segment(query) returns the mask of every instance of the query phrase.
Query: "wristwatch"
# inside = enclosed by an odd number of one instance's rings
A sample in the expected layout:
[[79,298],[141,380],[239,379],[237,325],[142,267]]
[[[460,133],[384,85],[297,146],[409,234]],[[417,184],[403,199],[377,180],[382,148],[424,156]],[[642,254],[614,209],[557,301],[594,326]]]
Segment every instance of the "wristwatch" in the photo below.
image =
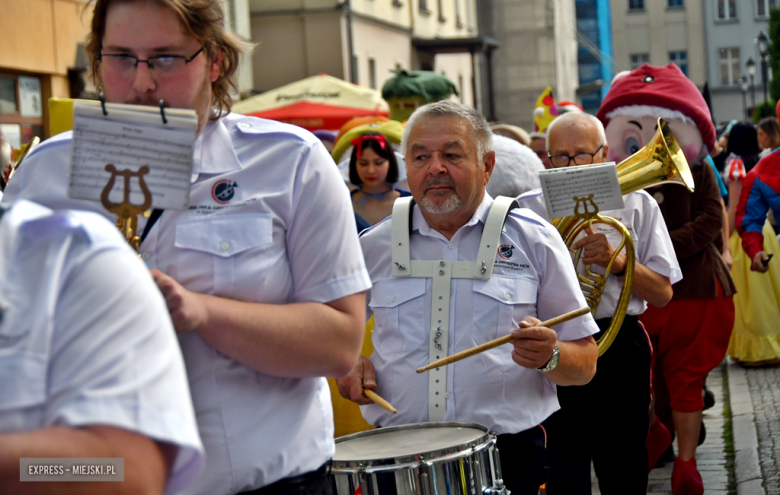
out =
[[546,365],[536,369],[543,373],[549,372],[556,368],[559,362],[560,358],[560,354],[558,349],[557,342],[554,346],[553,353]]

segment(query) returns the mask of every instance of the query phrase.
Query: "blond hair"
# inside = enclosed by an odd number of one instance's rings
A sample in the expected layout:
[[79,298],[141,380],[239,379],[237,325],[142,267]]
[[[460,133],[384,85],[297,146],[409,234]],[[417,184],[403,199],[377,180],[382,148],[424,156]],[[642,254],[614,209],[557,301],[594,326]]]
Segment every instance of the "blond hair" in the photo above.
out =
[[[221,51],[224,55],[217,80],[212,83],[212,105],[217,111],[212,117],[217,118],[229,112],[233,102],[230,93],[231,88],[238,91],[235,75],[238,68],[240,55],[251,50],[252,44],[245,41],[225,28],[224,14],[219,0],[95,0],[90,32],[87,38],[86,49],[89,58],[94,82],[99,87],[103,86],[99,74],[100,62],[99,58],[105,33],[107,12],[110,5],[116,3],[139,3],[144,2],[153,3],[170,9],[177,14],[185,31],[197,39],[210,59],[215,60]],[[89,0],[85,9],[93,2]]]

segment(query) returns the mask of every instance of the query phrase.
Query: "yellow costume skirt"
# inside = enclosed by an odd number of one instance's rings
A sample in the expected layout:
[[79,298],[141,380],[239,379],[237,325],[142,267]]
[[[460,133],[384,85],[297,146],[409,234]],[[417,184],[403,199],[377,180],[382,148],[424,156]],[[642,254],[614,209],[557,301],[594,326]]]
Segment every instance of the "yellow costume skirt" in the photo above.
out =
[[750,271],[752,261],[743,250],[740,236],[735,232],[731,235],[730,244],[733,261],[732,275],[738,291],[734,297],[735,309],[735,322],[728,350],[729,357],[742,362],[758,364],[780,359],[780,247],[775,233],[768,220],[763,227],[764,243],[767,254],[774,254],[774,258],[769,264],[770,269],[766,274]]
[[[359,405],[349,400],[342,397],[339,393],[334,379],[328,377],[333,407],[335,430],[335,437],[337,437],[370,429],[374,428],[364,420],[361,414]],[[374,321],[373,315],[366,325],[362,351],[361,354],[366,357],[370,357],[373,352],[372,335]]]

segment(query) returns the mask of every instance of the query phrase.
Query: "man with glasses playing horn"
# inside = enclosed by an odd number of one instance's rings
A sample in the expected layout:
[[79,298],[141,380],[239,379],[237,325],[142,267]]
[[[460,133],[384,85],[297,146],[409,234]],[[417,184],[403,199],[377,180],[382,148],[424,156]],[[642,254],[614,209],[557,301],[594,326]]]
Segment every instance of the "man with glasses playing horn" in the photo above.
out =
[[[598,370],[593,380],[585,386],[559,387],[557,395],[562,408],[544,423],[548,433],[548,453],[551,473],[546,493],[574,495],[591,493],[590,467],[593,463],[602,494],[645,494],[647,489],[648,471],[646,444],[649,423],[651,343],[636,317],[647,309],[647,302],[662,308],[672,297],[672,284],[680,280],[682,276],[668,232],[656,201],[643,190],[623,196],[625,207],[621,210],[599,212],[622,222],[631,234],[635,246],[636,256],[632,293],[625,319],[612,345],[598,361]],[[547,147],[552,165],[556,168],[605,162],[610,153],[601,121],[590,115],[572,113],[557,118],[547,130]],[[597,224],[572,244],[572,250],[583,249],[579,270],[591,263],[593,273],[603,272],[621,240],[621,234],[609,225]],[[626,259],[625,252],[617,256],[595,315],[602,332],[608,328],[616,308],[625,273]],[[539,189],[520,196],[517,202],[548,219],[543,193]]]
[[[339,377],[350,371],[359,354],[364,327],[364,291],[371,287],[359,246],[349,195],[327,151],[315,136],[295,126],[229,114],[231,100],[228,94],[244,43],[226,29],[220,0],[96,0],[87,47],[94,73],[109,102],[155,105],[163,98],[167,107],[195,109],[199,122],[193,168],[189,211],[168,210],[146,222],[146,236],[139,249],[166,300],[184,356],[200,432],[206,451],[207,464],[204,474],[187,493],[222,495],[246,492],[261,494],[331,494],[327,465],[334,452],[332,408],[325,376]],[[70,133],[48,140],[29,156],[22,173],[11,182],[6,199],[28,197],[55,208],[67,207],[93,210],[108,215],[96,202],[70,200],[66,194]]]
[[[360,404],[365,419],[376,427],[435,421],[462,421],[478,423],[497,433],[504,484],[515,494],[536,494],[546,479],[545,438],[540,423],[558,409],[555,386],[588,383],[595,371],[597,348],[591,335],[598,330],[590,313],[552,328],[537,326],[543,321],[586,306],[565,246],[554,228],[528,210],[511,209],[511,198],[495,200],[484,192],[495,163],[491,131],[485,119],[472,108],[446,100],[419,107],[407,122],[401,147],[406,157],[407,174],[414,203],[405,198],[397,199],[392,216],[362,233],[361,244],[373,285],[369,295],[368,311],[376,316],[373,334],[374,353],[369,360],[361,356],[352,372],[338,382],[341,395]],[[519,338],[513,345],[505,345],[420,375],[415,370],[436,360],[510,333]],[[363,388],[373,390],[399,410],[395,416],[366,398]],[[421,265],[432,269],[414,272]]]

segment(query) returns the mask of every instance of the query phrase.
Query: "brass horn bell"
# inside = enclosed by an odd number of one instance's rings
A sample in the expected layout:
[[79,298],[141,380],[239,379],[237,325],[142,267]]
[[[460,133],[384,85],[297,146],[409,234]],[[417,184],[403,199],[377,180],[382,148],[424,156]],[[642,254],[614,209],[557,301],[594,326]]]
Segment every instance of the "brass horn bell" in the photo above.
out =
[[[610,225],[621,233],[622,241],[615,251],[603,275],[591,272],[589,265],[584,267],[585,274],[578,273],[579,282],[592,313],[595,314],[612,267],[619,253],[625,246],[627,259],[624,281],[615,311],[608,329],[598,341],[599,356],[603,355],[613,342],[624,320],[632,292],[635,257],[633,241],[626,227],[614,218],[599,215],[597,211],[584,214],[553,219],[551,223],[556,227],[570,251],[576,269],[582,251],[571,251],[571,247],[580,232],[595,223],[600,223]],[[657,122],[657,131],[652,140],[640,150],[617,165],[617,176],[623,195],[652,186],[665,183],[680,184],[693,193],[694,184],[691,172],[686,159],[669,126],[664,120],[659,118]]]

